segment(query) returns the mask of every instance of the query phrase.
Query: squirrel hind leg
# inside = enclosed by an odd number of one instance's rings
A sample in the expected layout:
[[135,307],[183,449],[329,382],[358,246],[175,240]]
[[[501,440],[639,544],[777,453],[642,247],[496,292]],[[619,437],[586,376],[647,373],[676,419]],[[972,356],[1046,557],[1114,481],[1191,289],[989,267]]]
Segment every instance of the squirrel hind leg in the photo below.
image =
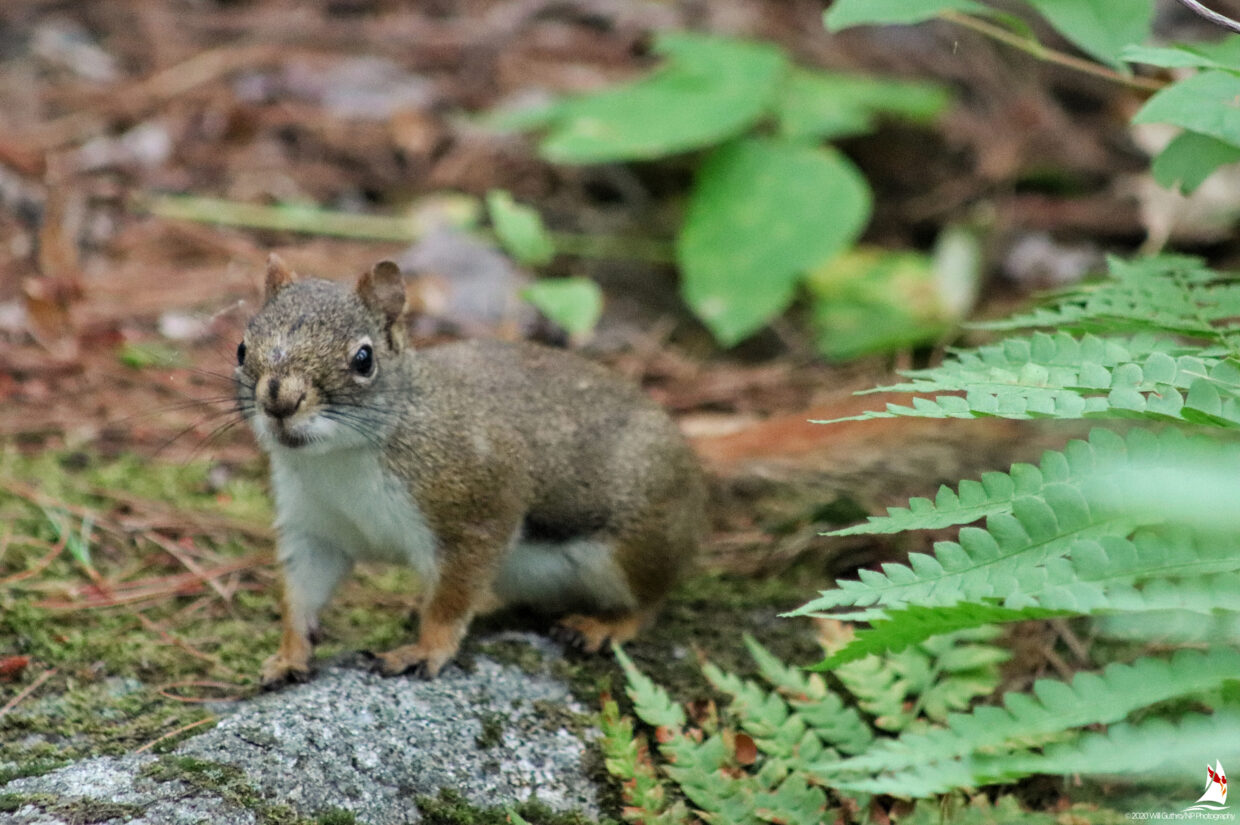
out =
[[573,614],[564,617],[557,622],[555,636],[587,653],[596,653],[608,643],[622,644],[634,638],[648,622],[651,616],[651,610],[638,610],[614,616],[596,616],[580,614]]

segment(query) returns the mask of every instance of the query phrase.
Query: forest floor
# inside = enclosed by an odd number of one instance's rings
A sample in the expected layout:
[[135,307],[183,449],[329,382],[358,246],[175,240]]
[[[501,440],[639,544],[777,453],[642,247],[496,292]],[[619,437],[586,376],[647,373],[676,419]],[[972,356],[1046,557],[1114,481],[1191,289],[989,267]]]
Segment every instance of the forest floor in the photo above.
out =
[[[946,224],[984,221],[987,280],[978,312],[995,315],[1036,291],[1077,277],[1106,252],[1133,250],[1145,240],[1151,217],[1141,190],[1147,160],[1126,124],[1141,99],[1135,92],[1043,64],[946,25],[824,34],[819,3],[794,0],[642,3],[450,0],[411,4],[371,0],[65,3],[7,0],[0,16],[0,446],[0,761],[33,773],[77,756],[170,746],[214,719],[205,707],[254,695],[256,668],[279,636],[264,462],[230,407],[233,351],[258,296],[264,259],[273,250],[302,272],[350,280],[378,260],[410,253],[407,244],[173,219],[158,207],[173,192],[239,203],[297,203],[390,215],[431,214],[505,188],[559,231],[670,241],[693,167],[687,157],[632,166],[562,167],[540,160],[533,140],[482,129],[478,114],[540,96],[593,90],[648,70],[651,31],[681,27],[776,41],[809,66],[945,82],[959,101],[933,126],[889,126],[841,145],[875,187],[877,208],[864,242],[892,249],[923,249]],[[745,671],[739,631],[749,631],[791,662],[812,663],[818,651],[814,624],[777,618],[846,572],[926,546],[936,535],[890,541],[825,539],[820,532],[1037,452],[1073,433],[1031,429],[1015,423],[869,422],[826,427],[807,423],[875,408],[883,399],[850,395],[941,353],[939,348],[829,365],[817,357],[797,310],[737,348],[723,352],[681,304],[670,264],[561,256],[547,274],[591,276],[607,300],[599,330],[581,349],[632,378],[675,414],[712,474],[713,524],[699,573],[678,591],[656,629],[631,645],[635,663],[701,693],[700,656]],[[324,658],[391,645],[408,636],[409,574],[373,567],[346,585],[325,618]],[[523,309],[487,314],[432,271],[414,289],[425,313],[412,330],[417,346],[462,335],[549,335]],[[1061,639],[1048,627],[1024,642],[1008,678],[1020,685],[1054,668]],[[1225,266],[1240,251],[1211,230],[1186,224],[1175,237]],[[621,687],[611,662],[584,660],[579,685],[585,702]],[[487,285],[507,307],[526,274],[503,267]]]

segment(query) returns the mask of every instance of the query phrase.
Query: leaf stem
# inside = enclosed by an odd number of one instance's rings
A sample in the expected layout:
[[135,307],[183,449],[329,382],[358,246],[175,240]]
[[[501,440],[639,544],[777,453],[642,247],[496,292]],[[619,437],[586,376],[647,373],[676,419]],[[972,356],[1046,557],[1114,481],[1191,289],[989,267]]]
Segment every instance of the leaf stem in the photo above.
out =
[[[148,195],[135,202],[134,209],[162,218],[221,225],[378,241],[413,243],[430,228],[415,217],[357,214],[328,210],[312,205],[289,204],[271,205],[243,203],[217,198],[188,195]],[[670,243],[652,238],[579,234],[558,232],[550,234],[558,253],[589,259],[624,259],[655,263],[671,263],[674,259],[674,249]],[[459,226],[462,231],[467,231],[492,243],[497,242],[492,232]]]
[[1126,75],[1089,60],[1084,59],[1047,47],[1035,39],[1021,36],[1002,27],[970,15],[953,10],[946,10],[939,13],[939,18],[975,31],[1033,56],[1038,59],[1059,65],[1130,87],[1146,91],[1158,91],[1165,87],[1165,83],[1156,79]]

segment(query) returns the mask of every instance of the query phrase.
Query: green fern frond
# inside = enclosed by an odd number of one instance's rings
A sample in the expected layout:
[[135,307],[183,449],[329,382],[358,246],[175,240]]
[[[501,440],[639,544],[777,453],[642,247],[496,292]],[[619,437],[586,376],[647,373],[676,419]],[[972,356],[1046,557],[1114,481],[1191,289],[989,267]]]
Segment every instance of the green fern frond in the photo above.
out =
[[953,787],[974,787],[1016,780],[1032,774],[1155,777],[1163,781],[1177,777],[1199,788],[1202,754],[1226,762],[1240,758],[1240,712],[1233,709],[1206,716],[1193,713],[1175,722],[1158,716],[1136,723],[1120,723],[1101,733],[1085,732],[1071,740],[1048,745],[1042,752],[1024,751],[994,755],[977,754],[964,760],[920,765],[903,773],[836,782],[840,790],[923,798]]
[[1195,338],[1208,342],[1225,343],[1240,316],[1240,285],[1206,268],[1201,258],[1171,255],[1136,259],[1129,262],[1114,256],[1108,259],[1109,277],[1104,281],[1085,284],[1051,297],[1055,305],[996,321],[974,324],[976,328],[1003,331],[1038,328],[1121,331],[1148,331]]
[[1137,613],[1121,613],[1102,616],[1093,625],[1099,637],[1170,645],[1185,644],[1224,644],[1240,648],[1240,611],[1233,606],[1230,611],[1219,611],[1204,616],[1199,612],[1183,609],[1155,610]]
[[1178,430],[1170,429],[1158,437],[1142,430],[1135,430],[1125,439],[1108,430],[1096,428],[1089,433],[1088,441],[1072,440],[1062,452],[1045,452],[1038,467],[1025,463],[1013,464],[1008,473],[990,472],[983,474],[980,481],[962,480],[957,490],[942,485],[934,500],[919,497],[910,499],[908,507],[889,507],[887,516],[870,516],[866,523],[826,533],[833,536],[893,533],[921,529],[936,529],[973,522],[993,514],[1010,511],[1014,501],[1023,496],[1040,496],[1051,484],[1071,484],[1079,487],[1084,481],[1097,475],[1101,466],[1114,467],[1130,458],[1159,456],[1166,450],[1179,449],[1186,437]]
[[[1058,607],[1031,605],[1020,608],[1011,608],[991,603],[964,602],[949,606],[929,607],[914,605],[887,610],[885,615],[871,619],[871,628],[858,631],[850,643],[811,668],[828,672],[842,664],[871,655],[900,650],[938,635],[981,626],[1031,620],[1084,615],[1113,619],[1124,616],[1161,615],[1178,611],[1187,614],[1186,621],[1192,625],[1194,631],[1186,637],[1176,635],[1166,622],[1152,622],[1148,631],[1138,638],[1167,640],[1174,638],[1203,642],[1240,638],[1235,632],[1209,632],[1221,622],[1234,627],[1240,620],[1240,571],[1203,576],[1124,583],[1099,589],[1083,604],[1080,595],[1088,586],[1071,587],[1046,592],[1038,599],[1044,604],[1063,605]],[[1234,557],[1229,563],[1240,564]]]
[[1048,679],[1036,682],[1031,693],[1006,693],[1003,706],[980,706],[970,713],[948,715],[946,727],[920,732],[906,732],[898,738],[880,741],[863,755],[815,766],[812,772],[825,780],[849,774],[901,773],[916,766],[961,759],[971,755],[1009,751],[1045,742],[1073,728],[1118,722],[1139,709],[1167,700],[1211,691],[1240,676],[1240,652],[1222,647],[1204,652],[1180,651],[1170,660],[1143,658],[1130,665],[1111,664],[1099,674],[1079,673],[1070,684]]
[[1218,475],[1226,477],[1231,468],[1240,464],[1240,444],[1203,436],[1190,436],[1173,427],[1154,432],[1135,428],[1123,437],[1101,427],[1091,430],[1087,441],[1071,440],[1062,451],[1046,451],[1038,466],[1022,463],[1014,464],[1007,473],[993,472],[983,474],[981,481],[963,480],[956,491],[942,485],[933,501],[924,497],[911,499],[907,507],[889,507],[887,516],[870,516],[866,522],[826,534],[836,536],[889,533],[921,529],[937,529],[976,521],[992,514],[1009,511],[1017,497],[1043,495],[1051,485],[1068,484],[1084,491],[1091,500],[1104,501],[1109,497],[1095,494],[1116,489],[1115,481],[1131,481],[1133,475],[1157,483],[1158,476],[1174,470],[1201,478],[1204,468],[1217,468]]
[[822,677],[784,664],[746,633],[744,640],[763,678],[776,689],[825,744],[843,753],[855,754],[866,750],[874,739],[872,731],[855,708],[846,705],[840,696],[828,688]]
[[1001,599],[1040,588],[1045,580],[1044,567],[1052,560],[1063,556],[1081,539],[1129,535],[1135,526],[1131,521],[1096,511],[1075,486],[1056,482],[1045,487],[1040,496],[1023,496],[1013,500],[1011,513],[994,513],[987,518],[985,528],[967,527],[960,529],[957,542],[936,542],[934,555],[911,553],[908,564],[884,563],[881,572],[861,569],[858,580],[839,580],[837,589],[821,592],[819,598],[786,615],[820,614],[839,608],[855,608],[836,617],[864,621],[882,614],[880,609],[912,603],[933,606]]
[[[870,411],[841,421],[897,417],[963,418],[996,417],[1024,420],[1039,418],[1074,419],[1108,417],[1210,424],[1229,427],[1240,426],[1240,366],[1221,357],[1203,357],[1198,349],[1181,346],[1172,340],[1143,337],[1128,339],[1077,338],[1061,331],[1055,334],[1037,333],[1028,338],[1010,338],[996,345],[952,352],[949,359],[937,367],[903,373],[912,380],[878,388],[870,392],[920,393],[909,406],[888,404],[885,411]],[[947,392],[961,395],[926,395]]]
[[1043,753],[1029,752],[1003,756],[979,758],[976,773],[983,782],[993,782],[1003,777],[1025,776],[1037,773],[1057,775],[1144,775],[1163,779],[1178,778],[1197,784],[1202,778],[1202,753],[1231,764],[1240,758],[1240,709],[1228,707],[1210,715],[1190,714],[1177,721],[1156,717],[1136,723],[1113,725],[1105,733],[1085,733],[1075,742],[1058,743],[1047,747]]
[[964,709],[977,697],[991,694],[998,685],[999,675],[997,665],[1010,657],[1008,651],[987,643],[998,633],[994,628],[978,628],[936,637],[897,653],[868,657],[842,665],[833,672],[863,710],[875,717],[874,725],[882,730],[897,731],[906,729],[923,715],[934,721],[943,721],[950,711]]
[[[755,824],[770,822],[815,825],[823,820],[828,803],[824,790],[810,784],[790,766],[806,764],[827,754],[823,744],[778,696],[708,665],[705,672],[721,689],[737,694],[731,709],[753,735],[761,754],[760,768],[752,774],[736,763],[734,738],[721,731],[699,743],[683,732],[684,713],[621,652],[617,652],[639,717],[658,728],[659,749],[668,762],[663,769],[707,822]],[[621,750],[619,769],[632,773],[628,750]],[[661,795],[647,791],[642,798],[661,803]],[[672,809],[662,814],[665,820],[679,812]],[[642,809],[631,812],[639,819]]]
[[1240,536],[1199,536],[1171,529],[1155,528],[1140,531],[1131,540],[1113,536],[1074,542],[1065,558],[1052,560],[1013,579],[1003,599],[969,599],[950,605],[903,604],[887,607],[878,614],[863,614],[872,627],[859,631],[854,639],[814,668],[827,670],[870,654],[899,650],[939,634],[982,625],[1073,615],[1105,616],[1186,610],[1200,616],[1240,613]]
[[826,751],[826,747],[801,716],[793,712],[778,694],[766,691],[752,681],[744,680],[733,674],[726,673],[710,662],[703,667],[703,673],[715,688],[732,697],[728,712],[738,719],[743,730],[750,734],[761,752],[775,758],[801,761],[821,759]]
[[949,606],[927,607],[915,604],[887,611],[885,615],[872,619],[870,629],[858,631],[854,639],[818,664],[811,666],[811,670],[830,671],[844,664],[873,655],[902,651],[910,645],[917,644],[936,636],[961,630],[995,624],[1074,615],[1072,610],[1051,610],[1034,606],[1017,609],[1005,608],[996,604],[965,602]]
[[682,707],[671,700],[665,689],[657,685],[638,669],[618,645],[612,644],[613,654],[625,673],[628,685],[627,693],[633,702],[636,713],[645,722],[656,727],[664,727],[678,731],[685,725],[685,715]]
[[621,816],[628,822],[639,822],[643,825],[682,825],[690,820],[683,802],[678,801],[669,805],[665,786],[658,776],[644,743],[635,736],[632,719],[621,716],[615,700],[606,700],[599,718],[600,742],[608,774],[619,782],[624,805]]
[[[886,409],[839,420],[865,420],[903,416],[938,418],[1002,417],[1015,419],[1111,417],[1207,424],[1232,428],[1240,426],[1240,284],[1205,269],[1199,259],[1171,256],[1130,262],[1110,259],[1111,279],[1100,284],[1089,284],[1058,297],[1058,306],[979,326],[992,329],[1055,328],[1053,333],[1040,332],[973,349],[957,350],[938,367],[902,373],[910,380],[870,391],[918,393],[910,406],[887,404]],[[1136,333],[1118,338],[1118,332]]]
[[[958,542],[937,542],[934,555],[912,553],[907,564],[886,563],[880,572],[861,569],[858,580],[839,580],[836,587],[787,615],[829,615],[850,620],[876,620],[885,610],[915,603],[923,607],[945,607],[965,603],[1000,606],[1017,611],[1030,607],[1086,613],[1174,608],[1201,598],[1202,609],[1228,608],[1231,603],[1217,584],[1204,577],[1240,571],[1240,533],[1197,533],[1184,526],[1137,527],[1130,519],[1166,517],[1157,511],[1117,516],[1095,503],[1102,496],[1096,488],[1107,483],[1108,471],[1092,479],[1083,478],[1079,487],[1057,481],[1044,486],[1042,495],[1014,498],[1011,514],[995,513],[987,518],[986,528],[962,527]],[[1139,456],[1182,446],[1185,456],[1198,449],[1239,456],[1234,445],[1220,445],[1211,440],[1133,435]],[[942,622],[964,622],[969,616],[944,614]],[[1166,578],[1167,585],[1143,583]]]
[[830,780],[836,790],[854,793],[888,794],[905,798],[925,798],[957,788],[975,788],[991,784],[1014,781],[1035,774],[1128,775],[1149,775],[1164,780],[1175,776],[1197,782],[1203,753],[1224,761],[1240,759],[1240,711],[1216,712],[1213,716],[1189,715],[1177,723],[1158,716],[1138,723],[1120,723],[1101,733],[1083,732],[1066,741],[1049,744],[1040,752],[1025,750],[995,754],[974,754],[959,760],[921,762],[906,769],[885,774],[846,776]]

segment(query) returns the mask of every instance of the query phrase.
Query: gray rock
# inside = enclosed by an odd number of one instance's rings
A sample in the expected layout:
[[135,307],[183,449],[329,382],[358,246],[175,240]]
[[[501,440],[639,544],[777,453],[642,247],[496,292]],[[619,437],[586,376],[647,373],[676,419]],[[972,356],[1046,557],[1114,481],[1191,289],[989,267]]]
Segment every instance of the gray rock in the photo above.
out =
[[[38,795],[40,802],[0,816],[0,822],[22,825],[56,825],[82,820],[83,809],[97,822],[251,825],[263,807],[285,806],[306,817],[337,808],[352,812],[360,824],[385,825],[420,821],[415,798],[450,788],[480,807],[502,806],[534,797],[554,809],[597,815],[597,792],[582,766],[587,744],[563,726],[563,710],[583,714],[564,685],[544,674],[531,674],[480,655],[469,672],[450,666],[434,682],[405,678],[386,679],[358,669],[332,667],[317,673],[310,682],[249,700],[207,732],[185,742],[169,755],[136,754],[85,760],[44,775],[13,780],[0,789],[0,794]],[[544,638],[519,636],[544,652],[555,650]],[[129,806],[108,818],[109,806]]]

